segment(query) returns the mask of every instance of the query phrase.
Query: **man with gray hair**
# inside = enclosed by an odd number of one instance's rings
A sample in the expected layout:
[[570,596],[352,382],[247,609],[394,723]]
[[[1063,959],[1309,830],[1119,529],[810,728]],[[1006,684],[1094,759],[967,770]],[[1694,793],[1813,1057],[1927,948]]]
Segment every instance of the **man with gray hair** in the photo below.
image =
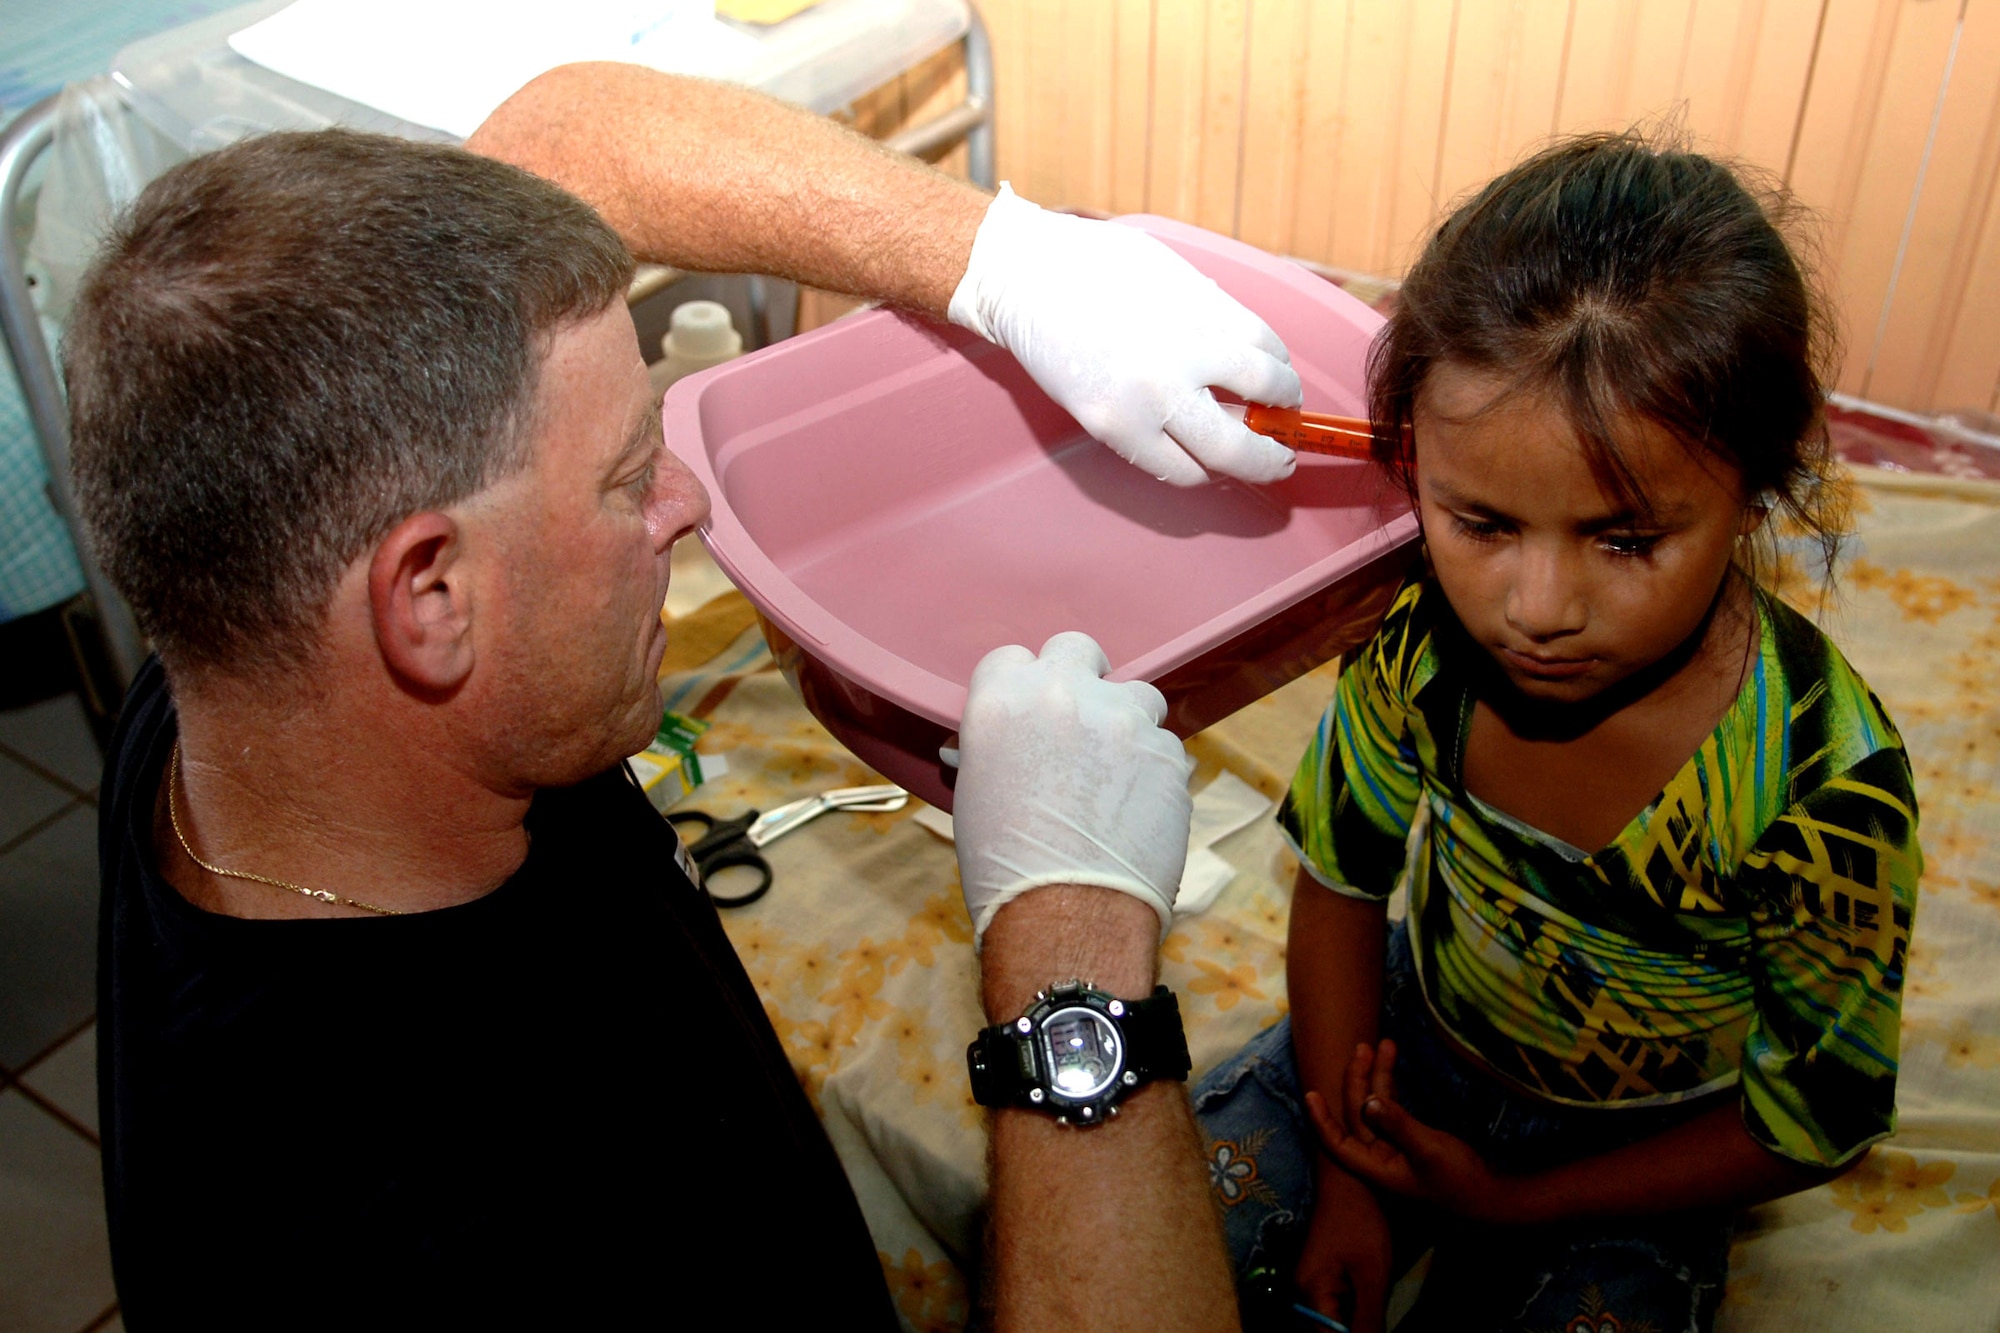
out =
[[[816,119],[739,90],[600,65],[554,71],[502,107],[464,152],[336,131],[253,139],[178,166],[144,192],[87,277],[66,340],[77,488],[95,552],[157,649],[127,699],[103,788],[102,1114],[114,1266],[131,1327],[333,1327],[655,1320],[761,1328],[833,1315],[887,1328],[895,1319],[859,1207],[704,893],[676,864],[680,846],[621,765],[657,726],[669,550],[708,514],[701,486],[668,450],[622,295],[638,253],[689,267],[771,271],[952,316],[1005,344],[1102,439],[1167,477],[1282,475],[1290,457],[1217,423],[1206,385],[1295,402],[1298,387],[1270,330],[1140,236],[986,197]],[[975,687],[963,762],[995,840],[1014,835],[1009,794],[1116,770],[1141,775],[1072,835],[1075,857],[1024,886],[1000,876],[983,959],[989,1016],[1009,1021],[1040,985],[1078,975],[1136,1001],[1152,989],[1159,911],[1171,906],[1186,822],[1185,760],[1143,687],[1108,685],[1073,643],[1025,690]],[[1074,1301],[1157,1328],[1228,1323],[1228,1276],[1178,1085],[1141,1087],[1118,1124],[1079,1137],[1021,1110],[996,1117],[994,1297],[1000,1323],[1043,1327]],[[1087,865],[1096,853],[1148,867],[1136,884]],[[1043,666],[1007,659],[987,675],[1017,685]]]

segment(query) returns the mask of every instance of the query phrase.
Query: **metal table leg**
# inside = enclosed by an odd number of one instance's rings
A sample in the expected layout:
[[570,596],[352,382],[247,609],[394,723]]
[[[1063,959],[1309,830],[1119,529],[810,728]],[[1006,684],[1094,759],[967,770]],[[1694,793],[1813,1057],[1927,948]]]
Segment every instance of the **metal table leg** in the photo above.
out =
[[962,141],[968,143],[968,175],[976,183],[989,190],[996,188],[993,125],[994,79],[990,41],[976,8],[969,8],[969,27],[963,38],[967,77],[967,95],[963,102],[922,125],[910,127],[882,141],[893,150],[934,161]]
[[121,688],[136,671],[146,653],[129,609],[95,564],[85,546],[70,483],[70,457],[66,403],[54,359],[43,336],[29,287],[15,222],[28,170],[53,141],[57,97],[48,98],[23,112],[0,136],[0,331],[20,383],[30,420],[49,472],[51,501],[71,534],[94,602],[108,658]]
[[970,6],[970,24],[965,40],[969,100],[977,100],[982,110],[982,121],[967,137],[969,156],[969,177],[988,191],[997,188],[995,157],[995,80],[990,41],[976,6]]

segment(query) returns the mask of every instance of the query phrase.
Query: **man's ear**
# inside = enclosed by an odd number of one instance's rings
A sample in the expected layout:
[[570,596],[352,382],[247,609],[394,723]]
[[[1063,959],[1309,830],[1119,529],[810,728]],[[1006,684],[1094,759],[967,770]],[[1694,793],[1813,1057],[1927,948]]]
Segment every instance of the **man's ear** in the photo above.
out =
[[462,563],[463,551],[459,523],[444,513],[429,511],[406,518],[378,542],[369,566],[368,585],[371,619],[378,646],[392,673],[424,693],[450,693],[463,683],[474,667],[471,584]]

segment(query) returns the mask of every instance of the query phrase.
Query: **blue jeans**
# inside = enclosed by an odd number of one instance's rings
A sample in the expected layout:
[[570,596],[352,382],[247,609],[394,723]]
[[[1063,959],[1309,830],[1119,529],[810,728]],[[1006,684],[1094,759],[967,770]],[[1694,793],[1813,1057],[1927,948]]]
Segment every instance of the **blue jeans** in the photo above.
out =
[[[1425,1289],[1399,1331],[1468,1330],[1703,1333],[1711,1327],[1726,1271],[1732,1215],[1719,1210],[1530,1227],[1482,1227],[1405,1200],[1384,1198],[1399,1270],[1435,1245]],[[1397,1097],[1418,1120],[1464,1138],[1502,1173],[1529,1173],[1645,1139],[1708,1109],[1714,1103],[1611,1111],[1558,1106],[1519,1095],[1461,1058],[1440,1040],[1419,989],[1405,928],[1398,924],[1388,940],[1381,1031],[1397,1042]],[[1306,1111],[1294,1060],[1288,1019],[1261,1033],[1200,1083],[1191,1094],[1238,1275],[1262,1266],[1289,1278],[1311,1213],[1316,1136]]]

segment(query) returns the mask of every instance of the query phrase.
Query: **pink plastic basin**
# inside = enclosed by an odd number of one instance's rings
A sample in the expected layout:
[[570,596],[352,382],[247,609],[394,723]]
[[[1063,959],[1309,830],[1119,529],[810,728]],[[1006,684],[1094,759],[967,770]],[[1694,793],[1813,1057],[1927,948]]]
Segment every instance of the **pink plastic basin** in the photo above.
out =
[[[936,750],[956,729],[972,668],[991,647],[1010,642],[1037,648],[1056,631],[1081,628],[1102,643],[1117,679],[1150,679],[1168,696],[1170,728],[1186,737],[1351,647],[1371,632],[1408,563],[1399,551],[1417,531],[1405,499],[1374,466],[1305,455],[1291,479],[1266,487],[1225,481],[1187,490],[1155,481],[1096,442],[1035,386],[1011,356],[965,332],[889,311],[867,312],[677,382],[664,402],[665,438],[709,488],[714,515],[701,534],[716,561],[759,609],[774,654],[812,712],[867,764],[935,805],[950,809],[950,777]],[[1310,410],[1363,415],[1365,351],[1382,318],[1331,284],[1245,244],[1163,218],[1133,217],[1269,322],[1289,347]]]

